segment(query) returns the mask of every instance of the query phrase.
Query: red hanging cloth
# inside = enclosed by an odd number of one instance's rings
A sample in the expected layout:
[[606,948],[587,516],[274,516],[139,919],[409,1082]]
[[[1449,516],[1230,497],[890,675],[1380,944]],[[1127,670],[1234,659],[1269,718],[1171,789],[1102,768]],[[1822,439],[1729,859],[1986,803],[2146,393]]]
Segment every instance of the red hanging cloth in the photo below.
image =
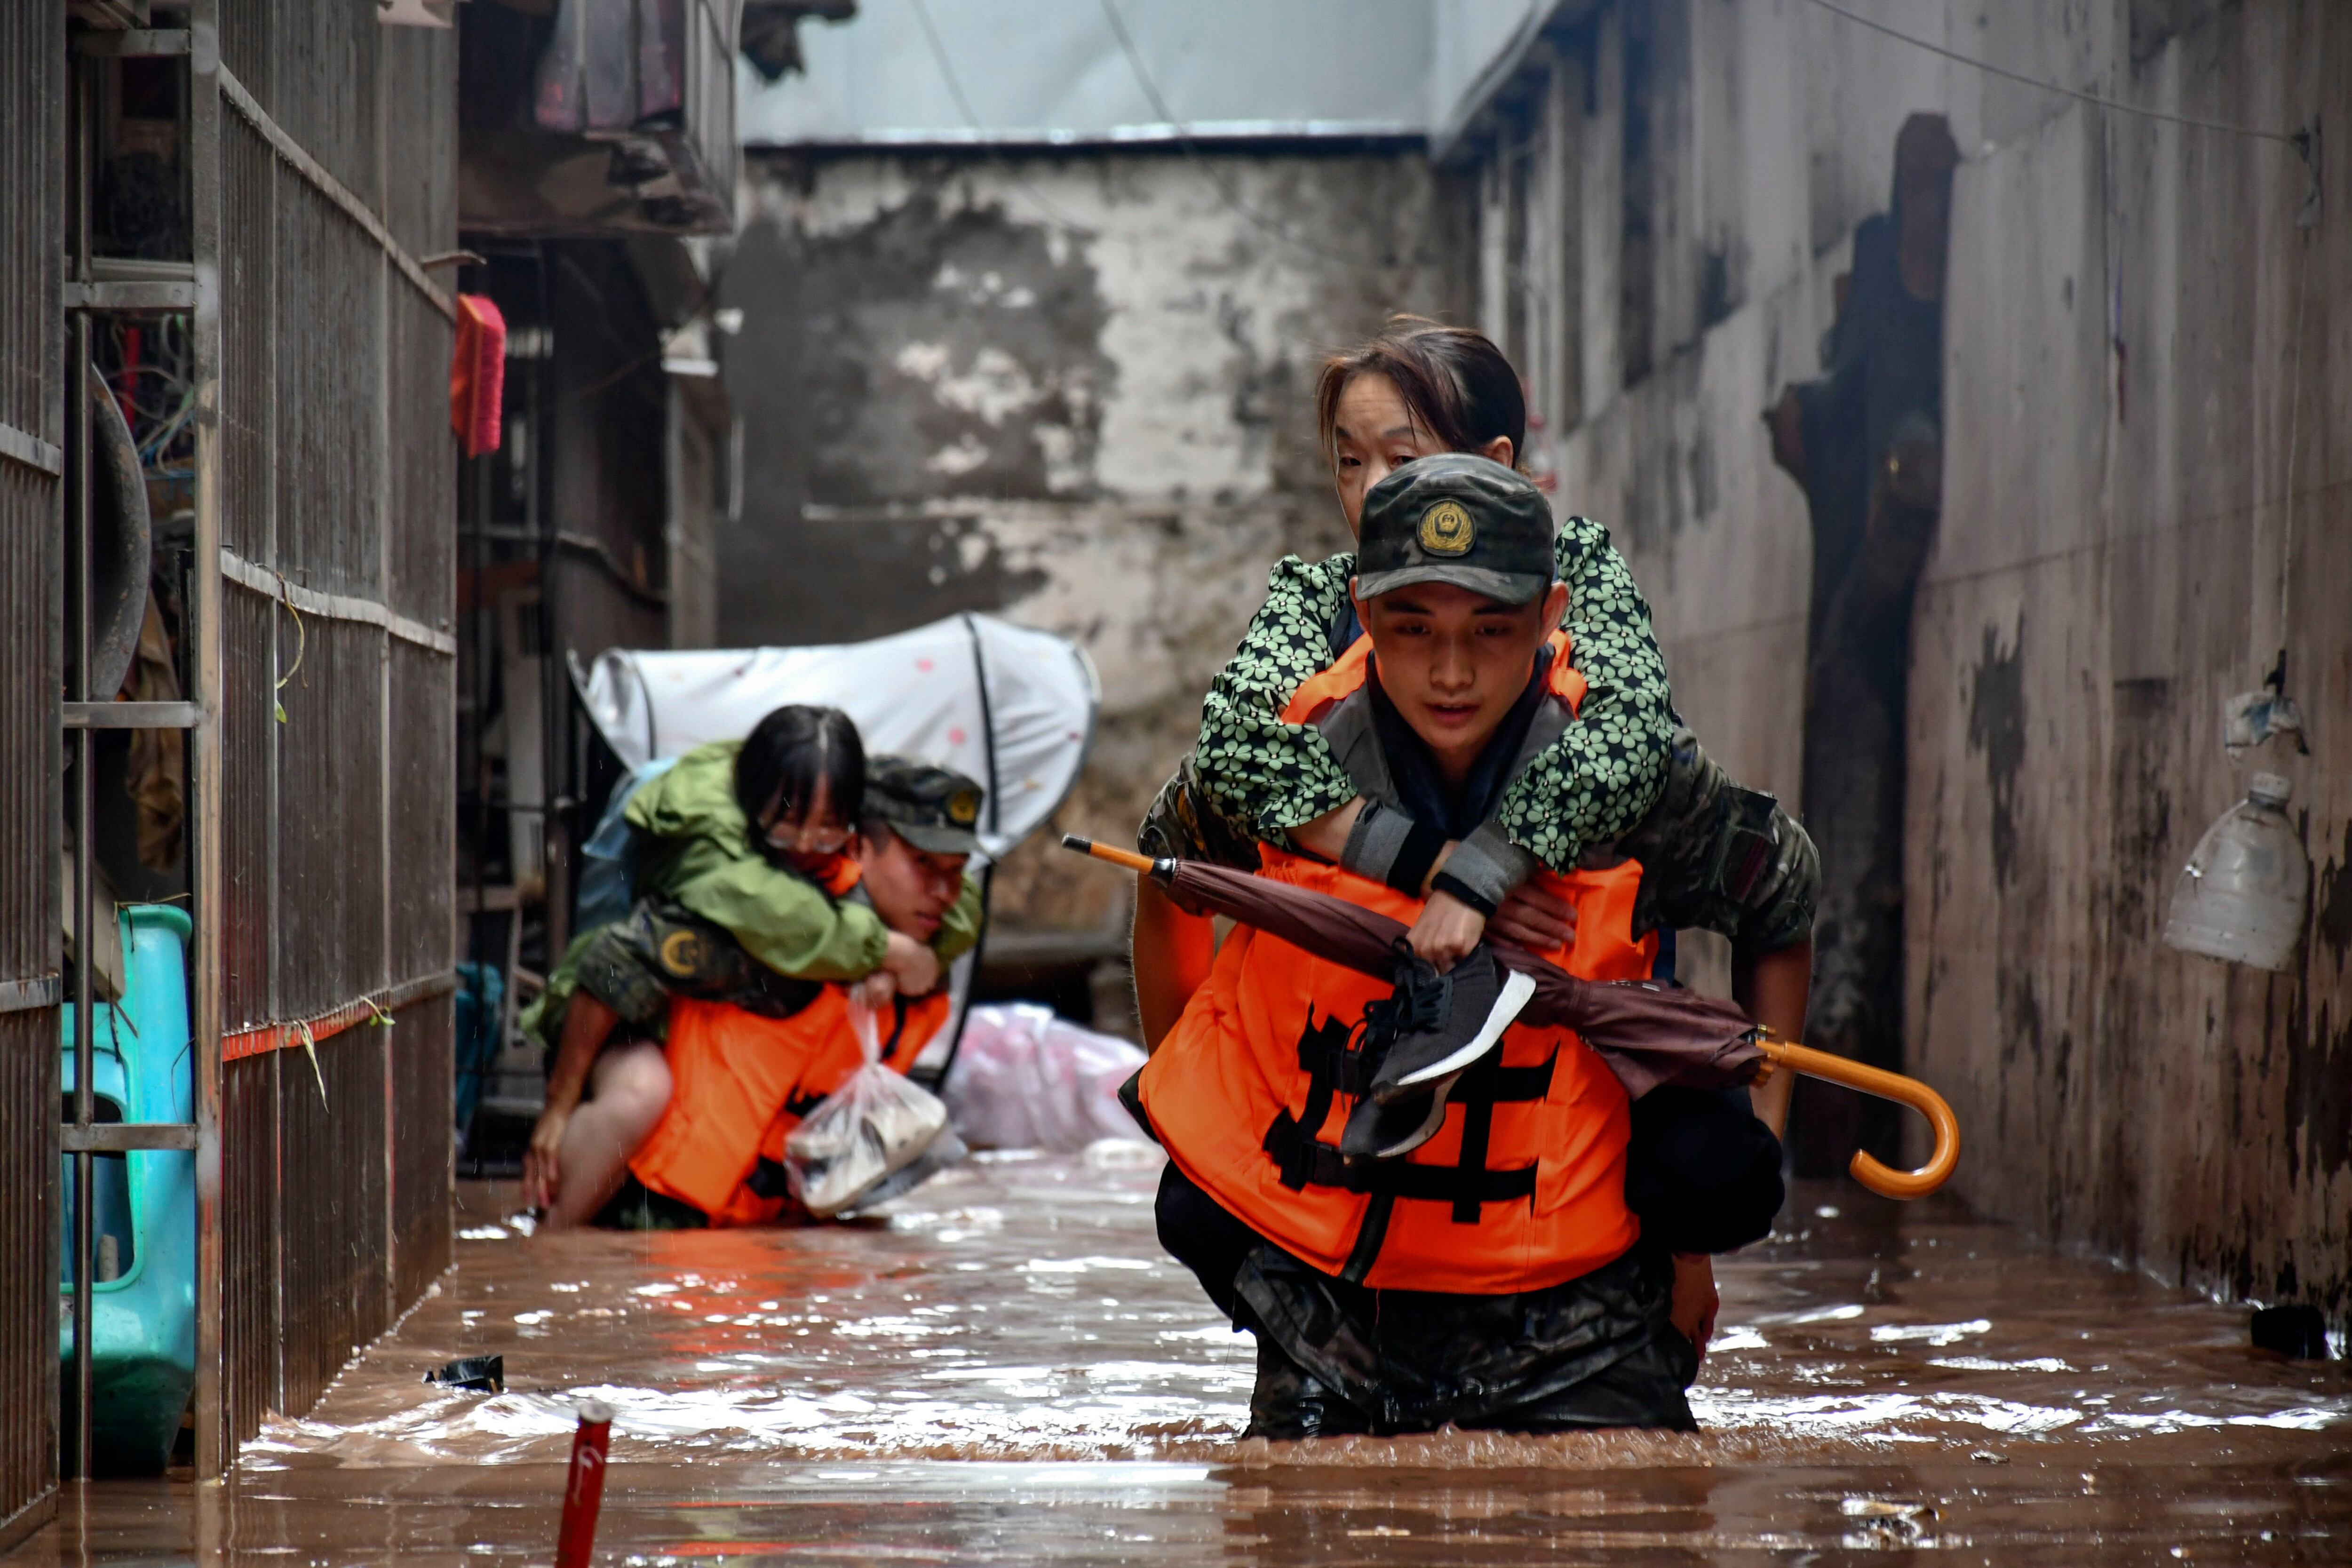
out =
[[457,329],[450,375],[450,419],[464,456],[473,458],[497,449],[500,444],[502,393],[507,328],[498,306],[485,295],[459,294],[457,300]]

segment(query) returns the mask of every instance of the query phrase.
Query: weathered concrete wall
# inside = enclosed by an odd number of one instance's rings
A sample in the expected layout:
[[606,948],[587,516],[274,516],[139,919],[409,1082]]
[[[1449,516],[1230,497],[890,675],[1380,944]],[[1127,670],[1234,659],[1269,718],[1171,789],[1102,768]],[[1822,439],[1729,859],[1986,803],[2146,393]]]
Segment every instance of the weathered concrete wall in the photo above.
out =
[[[724,643],[811,643],[872,637],[973,608],[1072,635],[1094,658],[1104,686],[1103,721],[1090,767],[1060,826],[1124,840],[1197,729],[1199,699],[1262,596],[1266,569],[1284,552],[1341,549],[1345,531],[1314,443],[1309,400],[1319,352],[1363,333],[1392,310],[1440,307],[1458,230],[1418,153],[1267,152],[1199,159],[1159,151],[1064,156],[772,155],[753,160],[725,294],[746,316],[728,355],[728,384],[746,425],[742,521],[720,534],[719,637]],[[1117,919],[1120,884],[1049,849],[1043,834],[998,879],[998,911],[1013,924],[1086,928]]]
[[[1759,414],[1785,383],[1812,375],[1856,222],[1887,205],[1895,133],[1910,112],[1946,113],[1961,150],[1947,289],[1944,516],[1919,597],[1911,679],[1906,1052],[1951,1097],[1969,1137],[1958,1188],[1989,1211],[2212,1289],[2352,1310],[2352,460],[2340,412],[2352,399],[2352,181],[2334,158],[2316,227],[2296,227],[2310,176],[2292,147],[2105,112],[1954,64],[1792,0],[1622,0],[1558,40],[1557,64],[1505,103],[1497,142],[1522,167],[1484,152],[1481,318],[1508,337],[1553,417],[1561,504],[1609,521],[1653,601],[1683,710],[1751,782],[1797,798],[1811,543],[1801,492],[1771,465]],[[2168,111],[2281,131],[2352,117],[2352,18],[2325,0],[1909,0],[1870,14],[1967,55]],[[2175,953],[2157,941],[2178,868],[2255,765],[2289,773],[2316,875],[2311,935],[2296,971],[2274,977]],[[2315,752],[2229,764],[2218,744],[2221,698],[2259,685],[2282,645]]]
[[[2053,1231],[2240,1294],[2352,1307],[2352,993],[2345,969],[2352,902],[2352,450],[2343,421],[2352,374],[2352,179],[2328,169],[2321,223],[2298,229],[2309,174],[2288,147],[2067,109],[1962,166],[1957,184],[1946,388],[1948,447],[1944,530],[1923,591],[1914,653],[1909,926],[1915,1047],[1922,1068],[1956,1083],[1989,1155],[1970,1181],[1983,1200]],[[2179,867],[2258,765],[2294,780],[2294,815],[2318,869],[2313,932],[2295,971],[2276,976],[2174,952],[2158,941]],[[2116,76],[2130,98],[2203,118],[2282,129],[2352,115],[2352,19],[2327,5],[2221,6]],[[2259,685],[2280,648],[2313,731],[2310,758],[2259,752],[2233,768],[2220,745],[2223,699]]]

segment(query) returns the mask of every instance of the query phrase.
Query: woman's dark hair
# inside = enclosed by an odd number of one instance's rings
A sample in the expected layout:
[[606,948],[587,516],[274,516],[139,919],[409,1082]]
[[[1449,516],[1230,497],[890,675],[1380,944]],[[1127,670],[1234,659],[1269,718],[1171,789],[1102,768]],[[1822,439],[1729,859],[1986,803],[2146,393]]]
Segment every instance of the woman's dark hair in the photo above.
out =
[[820,781],[825,785],[831,811],[841,822],[854,824],[860,815],[865,789],[866,763],[862,741],[854,722],[841,710],[826,707],[790,705],[776,709],[762,718],[745,740],[735,766],[736,796],[749,822],[754,845],[763,842],[762,825],[801,817],[816,795]]
[[1410,412],[1446,450],[1475,453],[1499,437],[1509,438],[1514,466],[1525,459],[1527,415],[1525,397],[1517,371],[1490,339],[1472,329],[1446,326],[1414,316],[1396,315],[1370,341],[1326,360],[1318,382],[1316,398],[1319,437],[1327,459],[1337,460],[1335,426],[1338,405],[1348,384],[1360,374],[1384,374],[1396,387]]

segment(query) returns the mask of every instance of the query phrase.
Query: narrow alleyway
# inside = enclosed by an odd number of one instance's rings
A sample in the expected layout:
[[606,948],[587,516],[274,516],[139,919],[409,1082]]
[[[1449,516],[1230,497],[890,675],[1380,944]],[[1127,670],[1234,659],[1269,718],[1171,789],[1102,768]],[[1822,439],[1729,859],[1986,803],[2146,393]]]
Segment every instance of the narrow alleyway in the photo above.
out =
[[[1888,1551],[1989,1565],[2352,1564],[2352,0],[0,0],[0,1567],[550,1563],[583,1409],[615,1413],[593,1563],[1843,1563]],[[1723,1307],[1689,1404],[1700,1430],[1244,1438],[1323,1344],[1373,1342],[1390,1398],[1430,1348],[1429,1412],[1681,1411],[1664,1378],[1585,1347],[1659,1353],[1658,1302],[1608,1273],[1633,1214],[1660,1250],[1755,1237],[1774,1170],[1791,1180],[1771,1236],[1717,1262]],[[899,1160],[944,1121],[983,1152],[862,1220],[788,1229],[540,1234],[522,1196],[588,1195],[631,1158],[638,1209],[740,1215],[887,1071],[947,1102],[858,1121]],[[1265,1235],[1313,1269],[1460,1291],[1436,1311],[1350,1287],[1265,1365],[1159,1243],[1152,1123],[1202,1181],[1185,1252],[1215,1279]],[[1413,966],[1381,928],[1351,974],[1265,910],[1204,918],[1157,868],[1067,853],[1073,837],[1195,861],[1183,875],[1412,918]],[[1738,1097],[1753,1048],[1826,1053],[1763,1133]],[[1576,910],[1542,1001],[1494,1002],[1509,945],[1550,952],[1557,870]],[[1856,1152],[1913,1165],[1925,1107],[1938,1152],[1894,1204],[1843,1176]],[[473,1357],[503,1360],[494,1392],[432,1381]]]
[[[898,1203],[887,1222],[791,1232],[524,1238],[509,1224],[509,1189],[465,1188],[457,1268],[394,1334],[348,1370],[309,1420],[273,1422],[194,1526],[231,1562],[536,1563],[551,1552],[573,1396],[594,1393],[619,1410],[598,1561],[1103,1562],[1279,1562],[1574,1561],[1603,1546],[1643,1561],[1746,1561],[1935,1544],[1990,1563],[2338,1562],[2352,1529],[2352,1380],[2338,1363],[2294,1363],[2248,1350],[2243,1314],[2094,1263],[2061,1259],[1935,1202],[1905,1210],[1840,1185],[1800,1189],[1774,1238],[1726,1268],[1723,1326],[1695,1396],[1705,1436],[1346,1440],[1287,1450],[1240,1442],[1253,1360],[1151,1237],[1155,1159],[1131,1145],[1106,1157],[986,1156]],[[185,1489],[112,1485],[42,1549],[64,1563],[190,1561]],[[495,1396],[430,1390],[422,1373],[453,1356],[503,1353],[510,1392]]]

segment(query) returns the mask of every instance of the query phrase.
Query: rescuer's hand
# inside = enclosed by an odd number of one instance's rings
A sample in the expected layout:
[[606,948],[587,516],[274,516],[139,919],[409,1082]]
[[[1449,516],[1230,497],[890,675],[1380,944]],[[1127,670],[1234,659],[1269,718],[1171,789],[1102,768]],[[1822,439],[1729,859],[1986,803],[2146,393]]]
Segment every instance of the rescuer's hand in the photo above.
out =
[[854,996],[870,1009],[877,1012],[892,1005],[897,993],[897,982],[888,970],[878,970],[855,984],[852,989]]
[[536,1123],[523,1159],[522,1191],[525,1205],[543,1210],[553,1208],[560,1192],[560,1154],[570,1115],[570,1110],[549,1106]]
[[898,993],[912,996],[927,994],[938,985],[940,967],[936,954],[931,948],[897,931],[892,931],[879,969],[894,980]]
[[1432,893],[1406,939],[1413,952],[1444,973],[1475,947],[1485,934],[1487,918],[1450,894],[1442,890]]
[[1488,923],[1489,934],[1538,953],[1572,945],[1576,928],[1575,906],[1538,887],[1531,880],[1521,883],[1506,897]]
[[1690,1341],[1702,1361],[1715,1327],[1719,1307],[1719,1297],[1713,1273],[1711,1258],[1706,1255],[1675,1253],[1673,1258],[1674,1279],[1670,1306],[1670,1319],[1676,1330]]

